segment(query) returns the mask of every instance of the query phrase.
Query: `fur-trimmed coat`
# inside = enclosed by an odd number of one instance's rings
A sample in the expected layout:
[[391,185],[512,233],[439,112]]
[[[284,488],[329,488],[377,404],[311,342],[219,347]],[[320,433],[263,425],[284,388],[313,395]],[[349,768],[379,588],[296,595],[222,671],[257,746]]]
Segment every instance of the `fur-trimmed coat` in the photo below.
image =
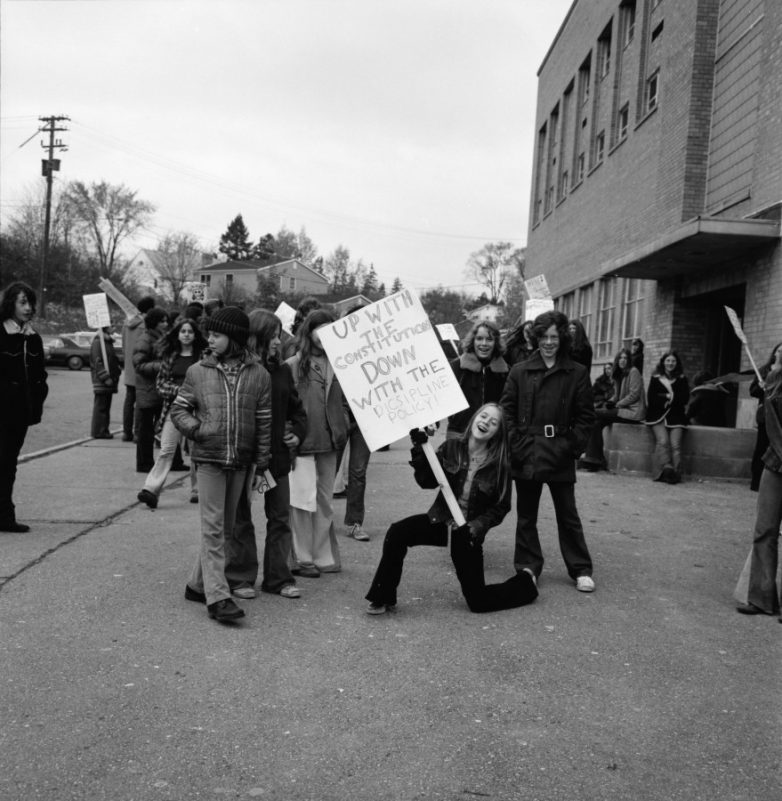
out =
[[508,363],[499,355],[486,364],[482,363],[474,353],[464,353],[457,359],[452,360],[450,364],[453,371],[469,405],[467,408],[449,417],[447,430],[452,433],[463,433],[467,427],[472,416],[484,403],[492,402],[499,403],[509,371]]
[[667,427],[687,428],[688,420],[686,411],[690,393],[688,381],[684,375],[677,376],[672,380],[668,380],[664,376],[656,374],[651,377],[647,393],[647,407],[645,423],[651,425],[664,422]]

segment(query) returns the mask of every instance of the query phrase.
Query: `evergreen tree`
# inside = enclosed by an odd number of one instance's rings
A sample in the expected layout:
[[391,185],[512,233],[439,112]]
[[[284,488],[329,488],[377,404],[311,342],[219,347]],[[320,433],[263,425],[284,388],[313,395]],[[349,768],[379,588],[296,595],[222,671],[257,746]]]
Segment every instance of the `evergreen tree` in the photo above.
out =
[[252,258],[264,262],[272,262],[276,260],[276,244],[274,236],[268,232],[265,236],[261,237],[258,243],[254,248],[252,254]]
[[373,264],[371,264],[369,270],[366,275],[360,289],[360,293],[369,298],[374,299],[378,292],[378,288],[377,275]]
[[225,233],[221,235],[218,249],[230,259],[240,261],[247,260],[253,257],[253,247],[250,241],[249,232],[240,213],[230,223]]
[[391,294],[397,293],[397,292],[401,291],[403,287],[400,279],[397,275],[394,280],[391,289]]

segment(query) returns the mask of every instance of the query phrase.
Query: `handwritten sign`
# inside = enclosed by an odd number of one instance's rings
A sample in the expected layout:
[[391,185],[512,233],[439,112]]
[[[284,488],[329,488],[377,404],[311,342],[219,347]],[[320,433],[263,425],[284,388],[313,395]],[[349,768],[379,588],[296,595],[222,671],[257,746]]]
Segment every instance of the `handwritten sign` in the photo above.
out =
[[112,325],[108,308],[107,297],[105,293],[97,293],[93,294],[83,295],[83,299],[88,327],[97,329]]
[[288,304],[282,301],[277,308],[275,312],[276,316],[280,319],[284,331],[291,333],[291,328],[296,316],[296,311]]
[[410,429],[423,427],[469,407],[417,295],[410,290],[404,289],[317,330],[324,348],[369,448],[375,450],[406,435]]
[[530,300],[537,300],[550,299],[551,295],[544,273],[524,281],[524,286]]

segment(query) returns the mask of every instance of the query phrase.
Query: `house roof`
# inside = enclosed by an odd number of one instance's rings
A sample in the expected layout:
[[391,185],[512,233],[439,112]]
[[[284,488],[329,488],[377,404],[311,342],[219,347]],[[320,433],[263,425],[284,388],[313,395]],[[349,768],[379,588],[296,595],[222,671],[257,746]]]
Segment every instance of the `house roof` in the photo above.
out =
[[363,305],[370,305],[373,301],[362,294],[358,294],[341,300],[335,301],[332,305],[342,308],[343,307],[349,308],[360,303]]
[[221,273],[232,273],[252,271],[258,273],[264,273],[290,265],[294,265],[308,272],[314,277],[328,284],[328,279],[324,276],[298,259],[287,259],[269,264],[252,259],[239,261],[230,259],[226,261],[216,261],[198,268],[198,272]]

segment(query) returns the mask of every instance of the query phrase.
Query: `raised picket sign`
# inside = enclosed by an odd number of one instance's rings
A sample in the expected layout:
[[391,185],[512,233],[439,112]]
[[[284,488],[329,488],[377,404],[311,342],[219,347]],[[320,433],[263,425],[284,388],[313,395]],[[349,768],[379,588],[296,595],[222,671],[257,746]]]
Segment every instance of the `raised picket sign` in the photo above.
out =
[[276,316],[280,319],[283,330],[290,334],[296,314],[296,310],[284,301],[280,302],[280,303],[275,311]]
[[127,319],[131,319],[139,313],[135,305],[119,290],[107,279],[104,278],[99,280],[98,285],[122,310],[126,315]]
[[737,314],[731,307],[724,306],[724,308],[736,335],[743,344],[749,360],[758,380],[762,384],[763,380],[749,348],[747,337],[743,331],[742,327]]
[[418,297],[412,290],[404,289],[317,330],[324,348],[363,435],[371,450],[375,450],[407,435],[411,429],[425,427],[466,408],[468,404]]
[[88,327],[97,329],[112,325],[111,322],[106,293],[100,293],[83,295],[83,299]]

